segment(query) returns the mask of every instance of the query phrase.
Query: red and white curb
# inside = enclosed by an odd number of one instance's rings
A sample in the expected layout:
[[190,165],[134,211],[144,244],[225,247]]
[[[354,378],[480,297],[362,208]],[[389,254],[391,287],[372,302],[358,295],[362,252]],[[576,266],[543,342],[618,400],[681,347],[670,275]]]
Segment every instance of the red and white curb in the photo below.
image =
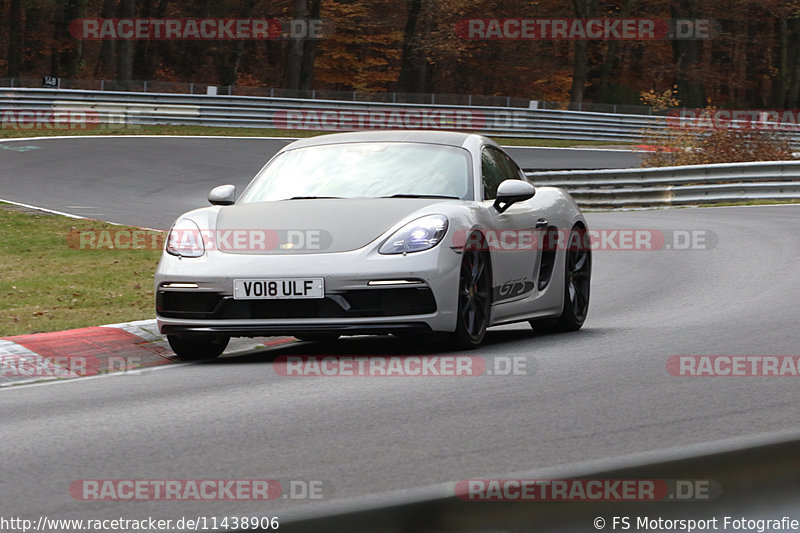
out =
[[[165,336],[159,333],[155,320],[138,321],[46,333],[42,333],[0,338],[0,387],[56,379],[84,377],[100,374],[128,371],[169,364],[177,362]],[[225,354],[232,355],[287,343],[293,341],[292,337],[279,337],[261,341],[254,339],[232,339]]]

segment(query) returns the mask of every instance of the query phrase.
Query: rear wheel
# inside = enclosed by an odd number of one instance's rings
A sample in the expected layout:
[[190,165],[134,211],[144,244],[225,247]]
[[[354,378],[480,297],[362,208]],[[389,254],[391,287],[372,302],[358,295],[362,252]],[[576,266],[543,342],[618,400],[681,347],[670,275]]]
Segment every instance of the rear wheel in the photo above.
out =
[[557,332],[575,331],[581,328],[586,318],[588,310],[590,293],[591,263],[591,251],[586,241],[586,230],[580,226],[575,226],[570,233],[566,251],[563,312],[558,318],[530,321],[532,327],[537,331],[546,332],[550,331]]
[[452,335],[452,339],[457,348],[469,349],[479,346],[483,340],[489,323],[491,300],[490,296],[491,288],[489,257],[487,253],[476,250],[465,250],[461,263],[458,294],[459,292],[456,328]]
[[195,360],[212,359],[217,357],[223,353],[229,341],[229,337],[225,336],[205,334],[184,334],[180,335],[167,335],[167,339],[171,348],[179,359],[184,360]]
[[307,334],[294,335],[294,337],[301,341],[318,342],[331,342],[336,340],[341,336],[336,333],[305,333]]

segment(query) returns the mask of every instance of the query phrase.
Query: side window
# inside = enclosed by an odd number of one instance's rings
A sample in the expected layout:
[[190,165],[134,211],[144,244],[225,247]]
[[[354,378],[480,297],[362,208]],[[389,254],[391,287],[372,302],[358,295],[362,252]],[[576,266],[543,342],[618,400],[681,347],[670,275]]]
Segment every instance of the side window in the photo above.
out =
[[524,174],[520,168],[507,154],[503,153],[502,155],[508,166],[509,172],[509,179],[521,179],[526,180],[522,177]]
[[495,198],[497,189],[500,183],[507,179],[520,179],[518,167],[502,152],[492,147],[485,147],[482,152],[481,159],[483,187],[484,188],[483,199],[490,200]]

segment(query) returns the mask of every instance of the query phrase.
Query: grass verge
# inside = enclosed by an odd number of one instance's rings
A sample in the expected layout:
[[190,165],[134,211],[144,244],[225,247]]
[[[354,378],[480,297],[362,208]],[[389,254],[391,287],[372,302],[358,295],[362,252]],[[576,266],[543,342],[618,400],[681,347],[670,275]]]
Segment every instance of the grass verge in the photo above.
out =
[[152,249],[122,250],[90,250],[68,245],[68,234],[83,230],[119,230],[127,227],[90,220],[76,219],[21,208],[0,202],[0,226],[4,229],[0,238],[0,336],[6,336],[53,331],[150,318],[154,317],[153,276],[161,251]]

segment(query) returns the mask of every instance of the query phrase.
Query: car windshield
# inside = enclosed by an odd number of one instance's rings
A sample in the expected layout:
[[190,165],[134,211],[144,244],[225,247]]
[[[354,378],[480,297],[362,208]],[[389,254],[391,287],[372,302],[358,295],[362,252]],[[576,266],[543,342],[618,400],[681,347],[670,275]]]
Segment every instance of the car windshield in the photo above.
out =
[[299,198],[417,197],[447,197],[466,199],[472,198],[472,178],[469,155],[465,149],[442,145],[400,142],[366,142],[314,146],[286,151],[262,169],[242,196],[238,203],[248,203]]

